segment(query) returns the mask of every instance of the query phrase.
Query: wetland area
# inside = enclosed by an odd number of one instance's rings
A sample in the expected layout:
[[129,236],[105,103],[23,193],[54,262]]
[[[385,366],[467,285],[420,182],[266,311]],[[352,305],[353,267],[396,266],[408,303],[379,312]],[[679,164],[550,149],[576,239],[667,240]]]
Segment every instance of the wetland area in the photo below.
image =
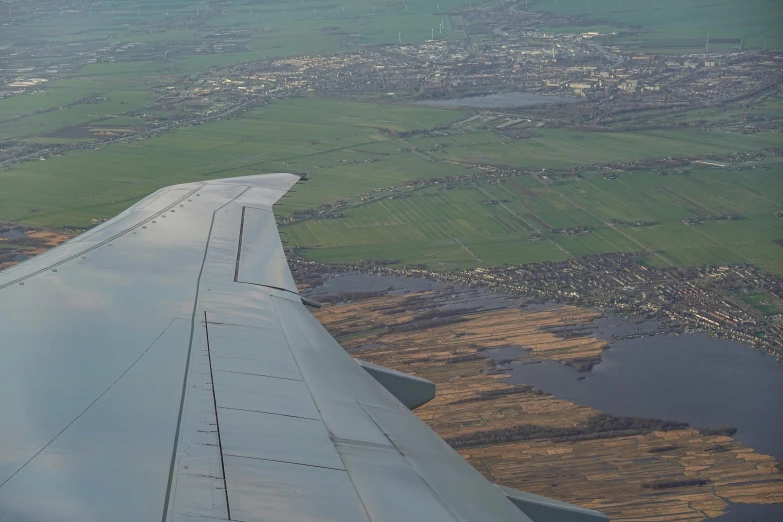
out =
[[[638,323],[584,309],[551,304],[519,306],[519,299],[501,293],[415,278],[350,274],[335,277],[327,275],[306,293],[329,304],[316,315],[353,355],[429,378],[437,383],[440,397],[416,412],[448,441],[457,441],[460,452],[497,482],[566,500],[589,498],[598,481],[607,493],[593,505],[618,520],[669,512],[667,520],[694,520],[692,510],[728,522],[783,520],[779,474],[771,466],[783,456],[780,398],[783,394],[783,364],[742,344],[695,333],[668,336],[655,322]],[[564,445],[559,436],[519,436],[519,427],[543,426],[550,431],[586,423],[595,414],[616,418],[653,418],[691,426],[608,434],[581,433]],[[644,492],[649,485],[682,477],[704,477],[705,486]],[[601,360],[586,372],[561,362],[600,352]],[[736,427],[734,437],[699,430]],[[491,433],[494,441],[485,444],[478,438]],[[609,447],[614,457],[606,461]]]

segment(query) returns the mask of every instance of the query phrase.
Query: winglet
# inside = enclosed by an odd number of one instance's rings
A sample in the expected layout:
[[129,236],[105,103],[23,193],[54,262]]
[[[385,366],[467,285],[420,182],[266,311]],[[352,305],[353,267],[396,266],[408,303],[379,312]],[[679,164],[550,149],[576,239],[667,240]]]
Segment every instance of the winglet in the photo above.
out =
[[496,484],[506,497],[522,512],[535,522],[605,522],[609,520],[607,516],[599,512],[541,496],[517,490]]
[[388,368],[370,363],[360,359],[354,359],[360,366],[404,405],[412,410],[428,402],[434,398],[436,389],[435,384],[430,381]]

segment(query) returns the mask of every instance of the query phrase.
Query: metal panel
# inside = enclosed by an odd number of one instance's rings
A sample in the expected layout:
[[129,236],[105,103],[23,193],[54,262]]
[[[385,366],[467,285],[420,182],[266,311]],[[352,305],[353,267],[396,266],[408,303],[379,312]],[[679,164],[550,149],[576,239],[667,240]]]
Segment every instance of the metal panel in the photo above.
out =
[[111,220],[103,223],[72,240],[33,258],[25,262],[4,270],[0,274],[0,287],[19,278],[31,275],[42,269],[49,269],[61,263],[71,259],[77,259],[108,240],[127,233],[144,226],[148,226],[150,221],[184,200],[190,194],[202,185],[196,185],[189,188],[172,188],[162,189],[151,196],[143,200]]
[[[86,522],[111,520],[119,522],[161,519],[171,456],[171,442],[175,437],[182,381],[169,378],[173,372],[183,376],[190,325],[185,321],[175,321],[160,337],[121,372],[112,376],[115,381],[110,383],[71,423],[0,488],[0,520],[16,521],[29,519],[39,522],[61,521]],[[4,420],[2,432],[15,425]],[[25,392],[24,396],[31,400],[36,395]],[[4,396],[3,403],[8,405],[8,398]]]
[[275,330],[228,325],[222,325],[209,323],[209,345],[212,356],[212,367],[214,371],[241,373],[275,377],[296,380],[303,380],[286,342],[285,336],[279,328]]
[[217,406],[221,408],[228,408],[265,413],[272,413],[321,420],[306,385],[302,382],[275,378],[233,373],[215,372],[214,377]]
[[401,413],[367,405],[363,407],[417,472],[433,490],[458,516],[459,520],[530,521],[530,519],[515,507],[500,491],[487,481],[469,464],[441,439],[434,434],[428,426],[409,412]]
[[360,404],[354,398],[338,399],[324,396],[314,395],[313,399],[315,400],[325,426],[333,440],[344,440],[359,441],[366,444],[392,446],[391,442],[366,413]]
[[270,210],[263,210],[247,206],[243,209],[242,228],[242,237],[237,265],[236,281],[278,288],[297,293],[296,286],[287,264],[274,217]]
[[357,364],[300,302],[273,297],[273,301],[277,310],[277,317],[285,333],[289,345],[303,376],[314,396],[341,398],[361,397],[363,402],[403,412],[409,412],[397,399]]
[[448,508],[433,492],[399,452],[392,446],[367,444],[350,441],[336,441],[335,445],[348,470],[358,493],[373,522],[391,522],[420,520],[430,522],[451,522],[458,518]]
[[321,420],[312,420],[285,416],[224,409],[219,408],[219,417],[223,454],[234,456],[278,461],[337,469],[345,469],[335,449]]
[[247,522],[314,522],[319,521],[368,522],[368,518],[362,507],[349,476],[345,471],[227,456],[225,462],[232,519]]

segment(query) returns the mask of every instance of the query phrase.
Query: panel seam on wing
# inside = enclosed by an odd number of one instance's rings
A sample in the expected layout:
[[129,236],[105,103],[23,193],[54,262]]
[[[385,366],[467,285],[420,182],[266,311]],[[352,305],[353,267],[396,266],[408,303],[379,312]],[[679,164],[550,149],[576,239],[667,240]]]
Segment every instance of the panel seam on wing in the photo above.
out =
[[[357,498],[368,521],[373,521],[370,515],[370,511],[364,503],[354,481],[342,456],[335,446],[330,433],[328,434],[333,447],[345,470],[347,476],[353,488]],[[294,361],[301,375],[303,375],[297,356],[291,348],[291,344],[285,328],[281,328]],[[274,297],[272,301],[274,311],[278,321],[282,325],[280,318],[280,311]],[[305,379],[304,383],[315,405],[316,409],[318,409],[318,405],[313,396],[312,390]],[[310,345],[309,341],[305,337],[305,342]],[[319,416],[321,414],[319,408]],[[320,420],[323,424],[323,419]]]
[[356,402],[362,409],[367,416],[386,438],[392,446],[405,461],[408,465],[426,486],[431,493],[451,516],[456,520],[463,520],[457,513],[454,512],[448,504],[419,472],[413,464],[394,442],[366,409],[364,404],[357,400]]

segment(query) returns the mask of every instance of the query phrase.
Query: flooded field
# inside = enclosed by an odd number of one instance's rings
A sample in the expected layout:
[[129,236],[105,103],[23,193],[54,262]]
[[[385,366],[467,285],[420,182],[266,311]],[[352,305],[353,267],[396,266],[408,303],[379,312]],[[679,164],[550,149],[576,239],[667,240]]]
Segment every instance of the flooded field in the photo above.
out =
[[27,233],[24,229],[18,228],[0,228],[0,239],[12,240],[27,237]]

